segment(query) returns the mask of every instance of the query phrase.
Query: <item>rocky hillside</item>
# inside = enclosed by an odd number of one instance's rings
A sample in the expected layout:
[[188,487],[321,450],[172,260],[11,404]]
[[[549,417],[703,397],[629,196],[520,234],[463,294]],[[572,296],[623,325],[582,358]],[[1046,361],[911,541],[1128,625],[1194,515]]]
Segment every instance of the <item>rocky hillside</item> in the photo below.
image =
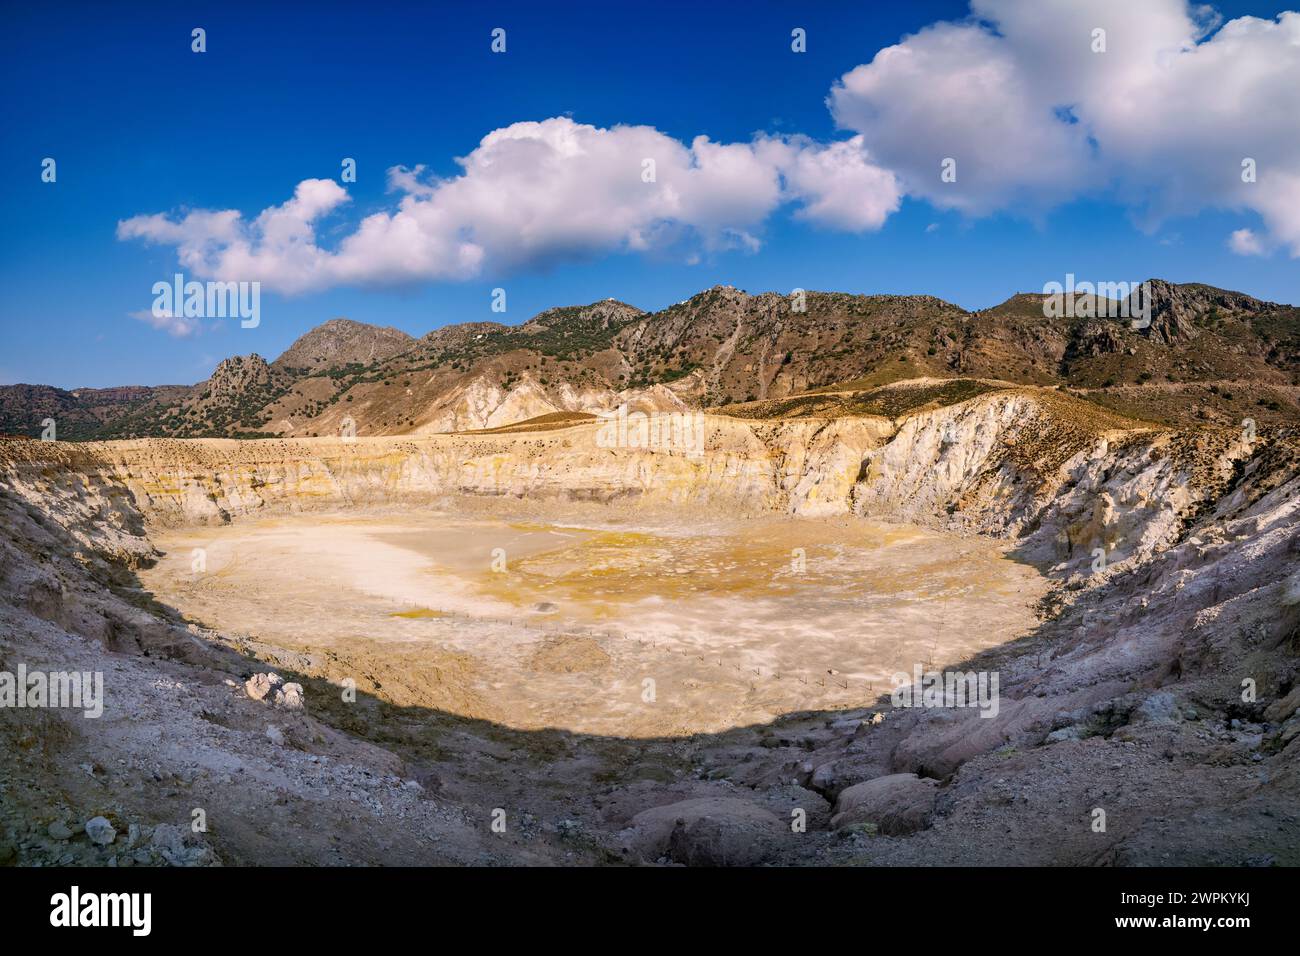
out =
[[209,378],[169,400],[148,401],[128,409],[124,414],[105,423],[98,437],[109,438],[136,435],[180,435],[206,437],[227,436],[241,438],[265,437],[270,434],[267,408],[288,390],[295,378],[293,373],[269,364],[255,353],[247,356],[236,356],[223,360]]
[[57,438],[69,440],[84,440],[104,436],[112,423],[141,409],[156,405],[168,405],[183,398],[190,390],[190,386],[128,386],[97,389],[83,388],[70,391],[49,386],[20,384],[0,387],[0,433],[33,436],[41,435],[44,419],[53,418],[57,424]]
[[36,435],[43,417],[68,418],[67,438],[296,436],[424,434],[490,428],[553,413],[596,413],[624,402],[646,409],[721,408],[824,392],[863,391],[898,380],[976,378],[1068,389],[1079,398],[1130,417],[1180,425],[1295,421],[1300,415],[1300,310],[1207,286],[1151,280],[1151,324],[1135,329],[1127,318],[1096,317],[1105,303],[1079,295],[1065,315],[1049,314],[1042,294],[1021,293],[990,309],[970,312],[932,296],[870,296],[809,292],[800,297],[716,287],[654,314],[614,300],[548,310],[518,326],[479,322],[443,327],[415,341],[399,331],[336,318],[306,334],[269,366],[257,356],[227,360],[210,379],[187,390],[127,390],[137,397],[113,405],[93,396],[16,386],[0,389],[0,431]]

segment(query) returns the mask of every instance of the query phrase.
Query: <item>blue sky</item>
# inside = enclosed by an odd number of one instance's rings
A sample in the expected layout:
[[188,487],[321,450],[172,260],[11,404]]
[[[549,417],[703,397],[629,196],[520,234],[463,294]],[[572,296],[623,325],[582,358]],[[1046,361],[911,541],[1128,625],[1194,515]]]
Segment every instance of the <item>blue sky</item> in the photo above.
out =
[[[331,251],[368,215],[396,210],[386,170],[424,164],[426,177],[453,177],[486,134],[519,122],[565,117],[585,126],[644,125],[687,145],[700,134],[717,143],[752,143],[756,135],[806,137],[823,147],[855,135],[838,124],[826,100],[837,80],[900,39],[938,21],[962,21],[970,8],[957,2],[783,4],[536,4],[284,5],[231,3],[33,4],[9,9],[0,47],[3,114],[0,257],[0,384],[35,381],[64,387],[195,382],[223,357],[255,351],[271,359],[310,327],[337,315],[397,327],[417,336],[446,323],[483,320],[521,322],[544,308],[613,296],[652,310],[721,282],[754,291],[805,288],[868,293],[930,293],[978,309],[1072,272],[1087,279],[1203,281],[1279,301],[1300,302],[1300,266],[1282,235],[1260,255],[1235,254],[1224,240],[1238,229],[1266,238],[1271,224],[1255,209],[1181,206],[1154,225],[1139,223],[1141,176],[1022,206],[1012,193],[986,209],[941,208],[912,189],[876,228],[831,228],[787,201],[764,213],[749,231],[757,247],[739,248],[698,237],[639,252],[620,246],[495,255],[473,276],[333,281],[290,294],[265,289],[258,329],[223,321],[181,338],[131,316],[152,305],[151,285],[179,271],[177,246],[118,238],[118,222],[156,213],[237,209],[249,219],[288,200],[301,180],[338,178],[343,156],[357,159],[358,182],[346,185],[347,203],[315,224],[314,242]],[[1226,21],[1246,14],[1271,19],[1286,7],[1243,0],[1214,5]],[[494,26],[508,30],[505,55],[488,49]],[[507,289],[506,315],[489,310],[493,287]],[[807,53],[791,53],[790,30],[807,29]],[[40,182],[42,158],[57,159],[57,183]],[[191,53],[190,30],[207,30],[207,53]]]

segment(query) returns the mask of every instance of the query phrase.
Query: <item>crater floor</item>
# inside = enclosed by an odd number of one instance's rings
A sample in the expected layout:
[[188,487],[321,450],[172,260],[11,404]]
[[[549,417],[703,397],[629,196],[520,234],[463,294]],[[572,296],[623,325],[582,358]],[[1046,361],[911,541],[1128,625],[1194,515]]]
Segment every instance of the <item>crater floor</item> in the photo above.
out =
[[682,736],[766,722],[785,713],[870,706],[891,687],[892,674],[955,663],[1030,631],[1046,582],[1035,569],[1007,558],[998,542],[860,519],[796,520],[769,518],[705,521],[668,515],[626,523],[584,521],[581,516],[554,516],[545,521],[423,512],[372,511],[282,517],[154,534],[165,557],[140,577],[153,596],[199,624],[303,653],[302,672],[340,684],[350,676],[361,690],[400,706],[426,708],[528,730],[546,728],[622,737]]

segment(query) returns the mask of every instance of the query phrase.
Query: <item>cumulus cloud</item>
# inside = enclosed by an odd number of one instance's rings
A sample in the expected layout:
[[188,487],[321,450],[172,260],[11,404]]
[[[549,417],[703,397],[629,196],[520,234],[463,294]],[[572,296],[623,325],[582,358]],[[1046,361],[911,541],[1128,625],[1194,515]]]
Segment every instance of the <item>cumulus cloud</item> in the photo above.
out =
[[[1062,122],[1047,105],[1004,41],[981,27],[941,23],[880,52],[871,63],[848,72],[833,89],[828,103],[838,124],[859,133],[884,165],[899,174],[909,195],[924,198],[937,207],[982,215],[1009,204],[1051,204],[1062,200],[1098,178],[1085,132],[1078,125]],[[945,160],[955,176],[944,182]]]
[[1265,248],[1257,235],[1251,230],[1247,228],[1242,228],[1231,233],[1228,242],[1228,247],[1236,254],[1246,256],[1261,256],[1265,254]]
[[195,210],[175,218],[160,214],[133,217],[118,224],[118,239],[138,239],[154,243],[176,245],[181,266],[198,277],[238,281],[259,281],[272,288],[292,293],[329,285],[330,258],[316,245],[314,223],[349,200],[346,191],[332,180],[313,179],[301,182],[288,202],[265,210],[248,223],[238,210],[213,211]]
[[860,139],[821,145],[802,138],[759,137],[748,143],[717,143],[701,135],[687,144],[647,126],[593,127],[561,117],[538,122],[523,122],[490,132],[468,156],[459,159],[460,175],[444,179],[430,178],[422,166],[389,170],[389,189],[400,195],[395,208],[367,216],[331,250],[317,244],[317,222],[349,201],[345,190],[329,179],[300,182],[292,199],[247,221],[238,211],[193,211],[175,217],[156,213],[119,222],[118,238],[174,244],[182,265],[201,278],[259,281],[272,290],[295,293],[338,285],[469,278],[480,274],[617,251],[646,251],[686,241],[708,250],[758,248],[762,224],[780,204],[795,203],[798,215],[818,224],[854,231],[878,228],[898,205],[901,193],[893,175],[873,164]]
[[[1244,17],[1221,25],[1212,9],[1178,0],[1032,0],[973,0],[971,19],[934,25],[884,50],[836,82],[828,102],[838,124],[861,135],[879,163],[899,174],[908,192],[939,206],[977,215],[1005,209],[1029,213],[1082,195],[1106,192],[1129,204],[1141,226],[1151,230],[1167,219],[1211,207],[1254,211],[1272,236],[1300,257],[1300,111],[1295,110],[1295,90],[1300,88],[1300,13],[1283,13],[1275,20]],[[956,182],[942,182],[939,172],[944,158],[956,159]],[[1255,171],[1251,182],[1243,163]]]
[[762,138],[756,144],[757,153],[782,173],[787,197],[802,203],[795,216],[823,226],[856,232],[878,229],[899,206],[902,198],[901,184],[895,174],[875,163],[866,149],[862,135],[823,146],[804,137]]

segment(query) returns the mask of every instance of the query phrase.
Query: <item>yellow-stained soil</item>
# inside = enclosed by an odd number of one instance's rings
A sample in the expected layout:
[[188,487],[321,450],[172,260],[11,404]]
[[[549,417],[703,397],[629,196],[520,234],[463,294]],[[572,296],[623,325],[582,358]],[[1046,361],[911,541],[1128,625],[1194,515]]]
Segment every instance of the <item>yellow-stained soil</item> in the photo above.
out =
[[354,676],[359,686],[397,704],[424,706],[524,729],[549,728],[631,737],[689,734],[757,723],[791,711],[866,706],[891,687],[893,674],[956,661],[1025,633],[1037,622],[1032,608],[1046,588],[1037,571],[1006,558],[998,543],[860,519],[817,520],[759,519],[688,524],[669,516],[616,527],[424,513],[286,517],[163,534],[155,538],[165,557],[140,577],[156,598],[201,623],[330,660],[332,681]]

